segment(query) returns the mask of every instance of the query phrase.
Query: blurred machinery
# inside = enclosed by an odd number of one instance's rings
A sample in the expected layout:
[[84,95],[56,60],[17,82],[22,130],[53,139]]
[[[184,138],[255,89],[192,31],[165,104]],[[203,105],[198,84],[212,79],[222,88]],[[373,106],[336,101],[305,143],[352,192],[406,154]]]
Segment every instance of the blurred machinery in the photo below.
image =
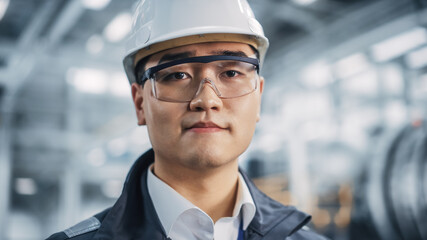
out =
[[352,216],[351,233],[352,239],[376,239],[399,240],[427,240],[427,122],[423,121],[416,121],[411,125],[407,126],[400,131],[386,148],[376,148],[379,146],[372,146],[378,150],[369,163],[360,183],[355,202],[354,210]]

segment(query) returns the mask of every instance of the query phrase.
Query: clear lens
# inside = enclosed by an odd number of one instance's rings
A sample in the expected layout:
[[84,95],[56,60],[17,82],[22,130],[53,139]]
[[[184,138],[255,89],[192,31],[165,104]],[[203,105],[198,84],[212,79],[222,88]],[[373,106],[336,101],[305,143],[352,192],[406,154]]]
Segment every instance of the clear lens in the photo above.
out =
[[257,81],[257,72],[256,68],[253,64],[234,60],[224,60],[222,61],[215,61],[207,63],[185,63],[172,66],[163,69],[153,74],[151,80],[154,85],[154,94],[158,99],[168,101],[191,101],[195,96],[203,79],[210,79],[212,83],[205,83],[215,85],[219,92],[218,96],[222,98],[232,98],[242,96],[251,93],[256,89]]

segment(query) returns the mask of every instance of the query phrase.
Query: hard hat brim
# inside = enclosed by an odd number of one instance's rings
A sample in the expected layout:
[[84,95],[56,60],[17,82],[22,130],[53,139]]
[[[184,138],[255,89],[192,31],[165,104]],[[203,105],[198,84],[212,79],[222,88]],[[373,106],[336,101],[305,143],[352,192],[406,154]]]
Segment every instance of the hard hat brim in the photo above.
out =
[[202,34],[190,36],[183,37],[175,39],[154,44],[148,47],[141,49],[135,54],[133,64],[136,65],[136,63],[142,59],[155,53],[174,48],[188,45],[192,44],[212,42],[230,42],[245,43],[257,49],[260,47],[260,41],[257,37],[253,36],[238,34],[229,34],[219,33],[217,34]]

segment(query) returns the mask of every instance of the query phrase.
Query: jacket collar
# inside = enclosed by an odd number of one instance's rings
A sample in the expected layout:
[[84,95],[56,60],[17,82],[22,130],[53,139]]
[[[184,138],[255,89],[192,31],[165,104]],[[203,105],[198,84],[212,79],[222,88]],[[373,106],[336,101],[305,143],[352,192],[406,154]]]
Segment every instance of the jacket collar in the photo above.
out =
[[280,231],[282,236],[288,236],[301,228],[309,222],[311,218],[311,216],[299,211],[294,207],[284,205],[270,198],[258,189],[255,185],[241,169],[239,169],[247,184],[256,205],[256,213],[253,220],[249,226],[249,230],[244,234],[247,238],[251,231],[255,232],[259,235],[264,236],[268,234],[272,231]]
[[[166,239],[165,232],[155,211],[154,206],[148,192],[146,179],[147,169],[150,164],[154,162],[154,151],[151,149],[145,153],[135,162],[127,176],[122,193],[110,211],[102,222],[101,226],[93,239],[111,240],[148,239]],[[282,236],[287,236],[298,230],[310,220],[310,217],[304,213],[298,211],[294,208],[285,206],[271,199],[261,192],[256,187],[243,171],[239,169],[248,187],[256,206],[256,212],[254,217],[245,234],[245,239],[249,239],[251,235],[256,234],[262,236],[280,230]]]

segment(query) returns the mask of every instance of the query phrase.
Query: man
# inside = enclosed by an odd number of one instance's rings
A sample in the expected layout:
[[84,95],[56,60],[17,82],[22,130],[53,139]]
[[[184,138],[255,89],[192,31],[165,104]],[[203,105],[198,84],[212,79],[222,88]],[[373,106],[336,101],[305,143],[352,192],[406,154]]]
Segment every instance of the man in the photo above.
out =
[[140,157],[129,172],[122,194],[113,207],[62,232],[53,235],[48,239],[116,239],[142,239],[146,240],[165,239],[182,240],[287,239],[291,240],[324,238],[302,227],[309,221],[310,217],[292,207],[286,207],[262,194],[238,167],[238,158],[247,148],[252,138],[256,123],[259,119],[261,96],[265,80],[258,74],[268,46],[267,41],[246,0],[144,0],[138,5],[134,18],[133,32],[129,40],[128,51],[124,61],[125,69],[131,84],[133,101],[139,126],[146,124],[153,148]]

